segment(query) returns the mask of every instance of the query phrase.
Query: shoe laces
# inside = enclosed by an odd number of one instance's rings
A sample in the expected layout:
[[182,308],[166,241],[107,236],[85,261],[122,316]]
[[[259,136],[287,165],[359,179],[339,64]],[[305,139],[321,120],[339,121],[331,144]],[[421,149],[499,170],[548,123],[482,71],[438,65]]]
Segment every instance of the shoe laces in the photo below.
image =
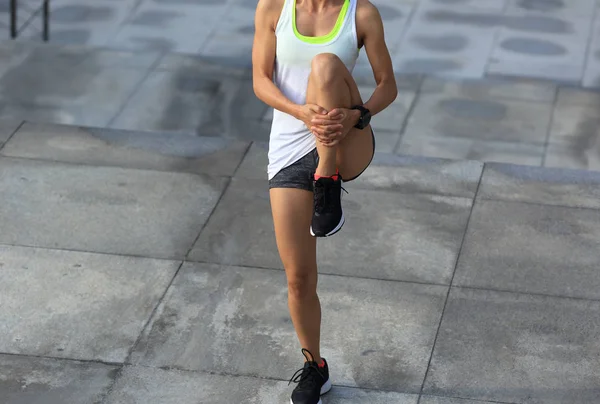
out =
[[[340,196],[337,192],[337,187],[333,185],[333,181],[324,181],[316,180],[314,188],[315,208],[315,212],[320,214],[329,213],[333,211],[336,205],[335,201],[339,201]],[[344,192],[348,193],[342,186],[341,188]]]
[[311,389],[317,386],[319,381],[325,381],[325,377],[324,377],[316,364],[312,355],[307,349],[302,349],[302,352],[307,361],[303,367],[297,370],[289,381],[288,385],[292,383],[297,383],[299,389]]

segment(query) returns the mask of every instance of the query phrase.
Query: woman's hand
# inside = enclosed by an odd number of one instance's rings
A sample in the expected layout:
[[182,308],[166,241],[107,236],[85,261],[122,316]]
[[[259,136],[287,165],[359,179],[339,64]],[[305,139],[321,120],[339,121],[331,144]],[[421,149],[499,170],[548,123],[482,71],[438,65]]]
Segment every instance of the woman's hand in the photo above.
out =
[[306,104],[301,107],[300,112],[298,119],[302,120],[307,127],[312,131],[311,127],[314,126],[312,123],[314,119],[326,119],[328,111],[318,105],[314,104]]
[[312,133],[317,137],[320,142],[326,146],[333,147],[343,140],[348,133],[357,123],[359,118],[358,111],[345,108],[337,108],[328,112],[325,116],[321,115],[316,116],[312,119],[310,128]]

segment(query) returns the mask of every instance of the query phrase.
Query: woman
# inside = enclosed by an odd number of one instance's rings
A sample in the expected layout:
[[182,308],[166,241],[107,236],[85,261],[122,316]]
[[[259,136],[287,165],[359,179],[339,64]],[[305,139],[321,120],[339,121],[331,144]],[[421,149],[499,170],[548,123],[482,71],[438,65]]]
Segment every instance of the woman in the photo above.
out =
[[[255,18],[255,36],[253,48],[253,79],[256,96],[275,110],[270,138],[268,175],[271,202],[277,245],[287,276],[289,310],[306,362],[292,379],[299,383],[292,393],[291,404],[321,404],[320,396],[331,388],[327,362],[320,355],[320,332],[321,312],[317,290],[316,237],[331,236],[340,230],[345,221],[341,205],[342,181],[348,182],[357,177],[368,167],[374,155],[375,139],[369,123],[371,118],[393,102],[397,94],[391,59],[384,38],[383,24],[378,10],[367,0],[259,0]],[[364,45],[378,85],[370,99],[363,104],[358,88],[351,74],[361,49]]]

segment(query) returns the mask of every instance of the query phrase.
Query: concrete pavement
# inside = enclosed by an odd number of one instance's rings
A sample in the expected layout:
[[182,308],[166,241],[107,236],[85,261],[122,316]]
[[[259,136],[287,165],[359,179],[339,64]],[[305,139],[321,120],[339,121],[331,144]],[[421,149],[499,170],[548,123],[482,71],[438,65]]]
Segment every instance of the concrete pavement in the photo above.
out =
[[[384,19],[388,46],[398,73],[422,73],[439,76],[478,79],[485,77],[524,77],[553,80],[593,88],[600,87],[600,16],[597,0],[374,0]],[[197,54],[224,63],[248,66],[254,29],[253,20],[257,0],[229,0],[225,1],[203,0],[126,0],[99,3],[91,0],[52,0],[52,41],[56,43],[107,47],[129,50],[154,50]],[[39,38],[39,25],[33,25],[22,34],[26,38]],[[363,51],[357,71],[368,72],[368,61]]]

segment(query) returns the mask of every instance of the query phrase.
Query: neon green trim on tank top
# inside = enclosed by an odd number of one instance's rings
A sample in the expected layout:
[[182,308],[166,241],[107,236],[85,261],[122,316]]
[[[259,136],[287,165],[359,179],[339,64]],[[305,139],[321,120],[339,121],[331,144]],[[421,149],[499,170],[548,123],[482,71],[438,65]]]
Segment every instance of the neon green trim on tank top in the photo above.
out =
[[312,44],[323,44],[328,42],[335,38],[341,29],[350,4],[350,0],[345,0],[345,1],[338,17],[335,25],[333,29],[329,34],[322,36],[312,37],[314,36],[305,36],[299,33],[297,29],[296,22],[296,0],[293,0],[292,23],[294,33],[297,38],[307,43]]

